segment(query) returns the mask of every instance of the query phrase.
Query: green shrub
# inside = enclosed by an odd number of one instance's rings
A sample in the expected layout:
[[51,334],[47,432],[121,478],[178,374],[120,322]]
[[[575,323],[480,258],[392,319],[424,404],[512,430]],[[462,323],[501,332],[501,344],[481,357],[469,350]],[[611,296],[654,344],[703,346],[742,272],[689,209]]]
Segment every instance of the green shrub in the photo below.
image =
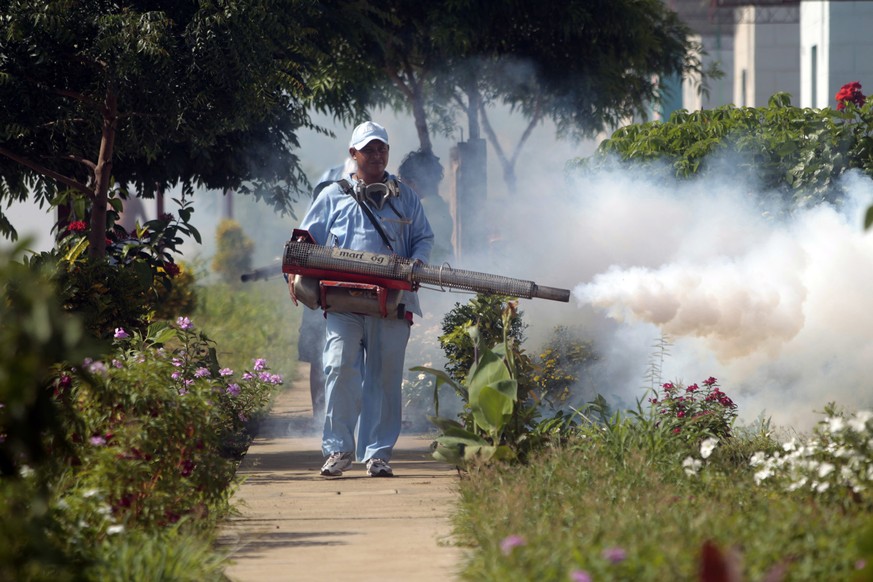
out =
[[222,281],[229,284],[239,284],[241,274],[252,270],[252,256],[254,249],[254,243],[245,233],[239,223],[235,220],[225,219],[220,222],[216,231],[216,253],[212,262],[212,270],[221,276]]
[[612,167],[616,164],[645,170],[652,177],[690,179],[729,170],[734,179],[746,179],[759,192],[776,193],[792,207],[803,207],[822,202],[838,202],[846,195],[838,179],[852,168],[873,177],[873,102],[867,102],[862,108],[850,103],[844,110],[800,108],[791,105],[789,95],[777,92],[765,107],[756,108],[727,105],[711,110],[673,112],[669,120],[629,125],[618,130],[600,145],[594,156],[577,160],[570,166],[588,171]]
[[560,406],[569,400],[574,389],[580,389],[580,381],[585,369],[598,360],[591,341],[583,341],[577,332],[565,326],[557,326],[543,349],[535,360],[531,381],[533,390],[539,399],[549,402],[554,406]]

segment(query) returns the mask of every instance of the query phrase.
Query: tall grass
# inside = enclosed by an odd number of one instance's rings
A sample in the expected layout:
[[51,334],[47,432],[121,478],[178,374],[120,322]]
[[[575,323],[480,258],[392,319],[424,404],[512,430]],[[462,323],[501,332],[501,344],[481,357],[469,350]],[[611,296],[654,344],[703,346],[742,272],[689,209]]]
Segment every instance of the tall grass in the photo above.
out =
[[217,356],[222,365],[237,370],[249,368],[254,357],[266,359],[273,371],[282,375],[285,380],[286,389],[297,376],[297,342],[302,306],[295,307],[290,299],[284,279],[276,278],[244,284],[233,285],[215,283],[197,288],[197,309],[192,317],[198,325],[217,345]]
[[804,492],[787,493],[784,489],[756,484],[749,460],[754,450],[776,450],[776,443],[759,432],[739,434],[715,449],[699,471],[686,471],[682,460],[699,455],[696,447],[640,419],[619,419],[610,426],[589,426],[562,448],[545,452],[527,465],[496,465],[471,471],[460,487],[460,507],[453,521],[459,542],[473,549],[461,575],[464,580],[599,580],[698,580],[702,549],[707,542],[720,549],[740,575],[726,580],[850,580],[865,573],[861,533],[870,522],[869,503],[832,502]]

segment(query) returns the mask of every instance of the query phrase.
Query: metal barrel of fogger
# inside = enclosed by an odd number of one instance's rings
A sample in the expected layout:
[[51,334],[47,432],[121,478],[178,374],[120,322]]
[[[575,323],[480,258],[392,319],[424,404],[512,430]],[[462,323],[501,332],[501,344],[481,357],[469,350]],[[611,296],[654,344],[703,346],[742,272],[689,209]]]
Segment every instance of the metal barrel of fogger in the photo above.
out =
[[294,272],[294,267],[350,273],[377,278],[394,280],[483,293],[491,293],[524,298],[538,298],[565,302],[569,302],[570,290],[540,286],[534,282],[485,273],[452,268],[448,265],[438,266],[416,262],[405,257],[386,255],[326,247],[310,243],[290,240],[286,245],[282,268],[287,272]]

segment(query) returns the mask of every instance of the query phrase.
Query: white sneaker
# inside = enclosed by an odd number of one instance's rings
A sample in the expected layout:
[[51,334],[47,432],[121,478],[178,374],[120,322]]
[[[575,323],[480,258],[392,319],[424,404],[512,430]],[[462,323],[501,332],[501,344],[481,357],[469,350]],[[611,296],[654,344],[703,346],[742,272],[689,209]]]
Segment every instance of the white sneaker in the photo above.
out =
[[393,477],[394,475],[392,470],[387,461],[377,458],[372,458],[366,463],[367,470],[367,474],[372,477]]
[[321,476],[340,476],[343,474],[343,470],[349,468],[352,464],[352,452],[333,452],[327,459],[321,470]]

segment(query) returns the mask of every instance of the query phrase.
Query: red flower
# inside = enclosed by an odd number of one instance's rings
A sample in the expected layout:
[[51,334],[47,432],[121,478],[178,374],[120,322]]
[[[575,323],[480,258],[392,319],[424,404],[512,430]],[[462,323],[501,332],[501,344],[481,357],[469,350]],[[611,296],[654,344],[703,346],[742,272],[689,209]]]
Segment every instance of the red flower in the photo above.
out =
[[87,231],[87,224],[83,221],[71,221],[67,226],[67,230],[70,232],[83,232]]
[[716,383],[717,382],[716,378],[712,377],[707,378],[709,379],[703,381],[702,383],[705,385],[710,386]]
[[843,111],[847,103],[852,103],[858,107],[864,106],[866,98],[861,91],[861,84],[856,81],[843,85],[836,95],[837,105],[837,110]]
[[180,267],[176,264],[172,262],[167,262],[162,265],[164,270],[168,275],[169,277],[173,278],[177,276],[180,272]]

